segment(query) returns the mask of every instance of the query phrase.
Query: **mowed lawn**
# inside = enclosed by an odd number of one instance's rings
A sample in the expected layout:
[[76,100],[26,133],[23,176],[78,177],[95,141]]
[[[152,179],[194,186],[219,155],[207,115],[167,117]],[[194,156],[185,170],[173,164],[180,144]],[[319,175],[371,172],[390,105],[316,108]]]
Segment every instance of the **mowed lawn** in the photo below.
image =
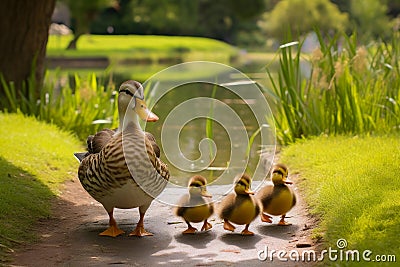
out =
[[[400,135],[393,136],[373,137],[321,137],[300,141],[283,149],[281,161],[289,165],[292,174],[298,173],[301,178],[300,187],[304,189],[306,200],[309,204],[312,212],[320,219],[320,226],[315,232],[315,236],[323,236],[326,242],[325,247],[329,246],[333,249],[337,249],[337,240],[344,238],[347,242],[347,247],[342,250],[357,250],[361,253],[365,250],[373,251],[369,257],[372,264],[379,260],[379,255],[383,255],[386,260],[394,258],[390,255],[396,255],[399,262],[400,260]],[[338,266],[359,264],[355,262],[329,262]],[[395,264],[386,262],[389,265]]]
[[36,233],[32,230],[38,219],[50,217],[50,202],[59,192],[61,183],[68,179],[72,179],[76,174],[78,163],[74,158],[72,153],[83,149],[81,143],[70,134],[60,131],[57,127],[38,121],[31,117],[25,117],[20,114],[8,114],[0,113],[0,144],[0,245],[0,265],[7,253],[11,251],[14,246],[21,243],[30,242],[36,238]]
[[47,46],[47,56],[54,56],[80,57],[95,56],[107,56],[112,59],[126,60],[132,58],[138,59],[142,58],[163,57],[173,57],[178,55],[185,54],[188,59],[195,58],[203,55],[210,59],[227,59],[237,54],[238,49],[223,42],[212,39],[200,37],[172,36],[140,35],[84,35],[79,38],[77,45],[77,50],[65,50],[69,42],[74,37],[71,35],[66,35],[62,36],[50,35]]

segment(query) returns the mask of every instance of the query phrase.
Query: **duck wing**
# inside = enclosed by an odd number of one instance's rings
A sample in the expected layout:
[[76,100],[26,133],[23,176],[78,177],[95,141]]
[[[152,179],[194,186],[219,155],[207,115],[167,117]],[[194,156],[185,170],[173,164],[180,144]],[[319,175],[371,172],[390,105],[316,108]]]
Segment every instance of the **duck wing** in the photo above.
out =
[[87,139],[87,148],[89,153],[92,154],[99,153],[103,148],[112,138],[116,131],[108,129],[104,129],[94,134],[96,135],[90,135]]
[[156,140],[154,136],[150,133],[149,132],[145,132],[145,135],[146,137],[150,142],[152,146],[156,156],[158,159],[160,156],[160,149],[156,142]]

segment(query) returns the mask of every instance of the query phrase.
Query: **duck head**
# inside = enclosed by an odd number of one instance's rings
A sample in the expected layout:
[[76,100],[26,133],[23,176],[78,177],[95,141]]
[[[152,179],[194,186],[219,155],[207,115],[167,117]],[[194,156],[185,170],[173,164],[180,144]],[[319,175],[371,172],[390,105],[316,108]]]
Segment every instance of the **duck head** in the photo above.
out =
[[208,193],[206,189],[207,181],[203,176],[197,175],[195,176],[193,176],[189,181],[188,186],[190,195],[195,196],[200,196],[207,197],[211,198],[212,196]]
[[123,129],[123,123],[124,119],[133,122],[137,124],[137,118],[136,114],[143,120],[150,122],[154,122],[158,120],[158,117],[147,108],[144,98],[143,86],[139,82],[132,80],[128,80],[121,84],[119,89],[118,102],[118,109],[119,113],[120,125],[119,129]]
[[287,167],[283,164],[277,164],[273,167],[272,176],[272,182],[276,185],[288,184],[292,184],[293,183],[287,180],[288,175],[288,171]]
[[236,181],[236,182],[234,190],[235,190],[236,194],[241,195],[253,195],[254,193],[254,192],[250,190],[251,184],[251,179],[248,175],[244,174]]

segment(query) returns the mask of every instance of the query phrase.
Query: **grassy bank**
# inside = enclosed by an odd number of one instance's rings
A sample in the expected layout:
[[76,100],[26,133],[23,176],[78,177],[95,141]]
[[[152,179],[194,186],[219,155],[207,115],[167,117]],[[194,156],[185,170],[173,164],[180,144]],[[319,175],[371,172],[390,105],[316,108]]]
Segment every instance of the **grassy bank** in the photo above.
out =
[[4,259],[6,255],[16,244],[30,242],[35,239],[35,233],[30,231],[37,219],[49,217],[50,213],[50,200],[59,193],[60,183],[73,177],[78,165],[72,155],[74,151],[82,150],[79,141],[55,127],[38,121],[33,118],[27,118],[19,114],[6,114],[0,113],[0,144],[0,200],[0,258]]
[[136,35],[83,35],[78,41],[77,50],[65,50],[69,42],[72,38],[72,35],[59,36],[51,35],[48,42],[47,49],[47,55],[51,57],[94,57],[105,56],[109,58],[111,62],[125,62],[129,63],[130,60],[140,60],[140,59],[153,61],[162,58],[179,58],[183,57],[183,61],[198,60],[212,60],[220,62],[229,62],[229,59],[237,54],[237,49],[223,42],[211,39],[198,37],[172,36]]
[[[397,255],[397,262],[400,256],[400,219],[398,215],[400,211],[400,164],[400,137],[396,136],[386,137],[320,137],[305,141],[301,141],[287,147],[283,151],[281,160],[289,165],[292,173],[299,173],[303,180],[299,185],[305,189],[305,196],[314,214],[321,218],[320,228],[317,229],[316,235],[322,235],[332,249],[337,249],[336,243],[338,239],[342,238],[346,239],[348,244],[346,250],[356,249],[361,252],[365,250],[372,250],[371,260],[377,255]],[[340,266],[358,264],[349,262],[340,262]]]

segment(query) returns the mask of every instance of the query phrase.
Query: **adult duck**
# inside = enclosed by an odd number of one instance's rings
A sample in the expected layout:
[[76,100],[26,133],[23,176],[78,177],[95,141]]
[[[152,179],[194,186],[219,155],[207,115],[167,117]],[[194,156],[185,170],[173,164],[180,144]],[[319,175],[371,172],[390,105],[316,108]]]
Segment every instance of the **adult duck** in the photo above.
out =
[[144,216],[151,203],[164,189],[169,179],[168,166],[159,159],[154,148],[154,139],[149,138],[141,128],[138,122],[138,117],[149,122],[156,122],[159,118],[148,109],[145,103],[142,85],[138,82],[130,80],[120,84],[118,100],[119,126],[116,131],[109,130],[101,131],[97,134],[88,138],[88,154],[76,153],[75,156],[81,161],[78,171],[78,177],[83,187],[92,197],[103,205],[109,216],[109,228],[99,234],[114,237],[124,233],[117,225],[113,215],[114,208],[129,209],[139,207],[140,218],[135,229],[129,234],[135,236],[148,236],[153,234],[144,229]]

